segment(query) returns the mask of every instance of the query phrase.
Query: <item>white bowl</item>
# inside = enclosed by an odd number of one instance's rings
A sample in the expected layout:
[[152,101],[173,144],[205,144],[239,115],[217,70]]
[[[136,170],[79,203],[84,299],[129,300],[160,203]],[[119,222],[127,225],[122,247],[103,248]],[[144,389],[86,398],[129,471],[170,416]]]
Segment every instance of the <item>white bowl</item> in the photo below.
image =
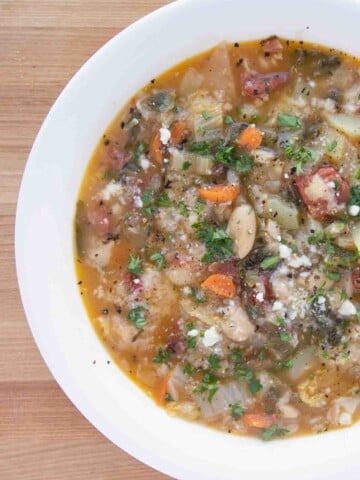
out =
[[222,40],[237,41],[262,38],[275,33],[283,37],[313,41],[360,55],[358,39],[360,6],[356,0],[303,0],[295,2],[288,0],[183,0],[171,4],[142,19],[112,39],[83,66],[58,98],[41,128],[27,163],[19,197],[16,226],[16,250],[17,270],[22,299],[31,329],[38,346],[51,372],[70,399],[92,424],[114,443],[148,465],[179,479],[211,480],[242,478],[277,480],[337,480],[344,474],[348,480],[360,479],[359,445],[360,441],[360,424],[348,429],[316,436],[264,443],[253,438],[231,436],[169,416],[159,408],[112,363],[107,364],[109,356],[94,333],[86,314],[76,284],[73,259],[73,216],[80,183],[90,157],[102,133],[123,104],[148,81],[181,60],[207,49]]

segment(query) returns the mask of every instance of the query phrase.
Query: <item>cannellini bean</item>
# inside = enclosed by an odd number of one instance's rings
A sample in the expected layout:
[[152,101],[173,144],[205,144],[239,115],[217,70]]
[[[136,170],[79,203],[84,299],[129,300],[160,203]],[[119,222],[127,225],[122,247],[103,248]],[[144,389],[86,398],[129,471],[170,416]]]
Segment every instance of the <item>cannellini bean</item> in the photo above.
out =
[[241,259],[246,257],[251,250],[254,244],[256,233],[256,216],[253,209],[250,205],[246,204],[235,208],[232,213],[229,220],[228,229],[227,228],[229,235],[234,239],[234,253]]
[[226,336],[232,340],[240,342],[246,340],[254,333],[255,329],[254,325],[250,321],[245,309],[240,306],[235,304],[235,305],[228,308],[223,323],[222,321],[221,327]]

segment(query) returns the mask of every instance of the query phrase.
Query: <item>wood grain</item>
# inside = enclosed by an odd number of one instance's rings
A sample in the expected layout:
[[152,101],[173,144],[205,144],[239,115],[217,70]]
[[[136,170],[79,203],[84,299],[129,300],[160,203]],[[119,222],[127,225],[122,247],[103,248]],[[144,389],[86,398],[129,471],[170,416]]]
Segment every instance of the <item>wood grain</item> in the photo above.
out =
[[73,406],[59,388],[44,364],[32,338],[23,313],[16,281],[13,241],[16,201],[22,173],[34,138],[47,112],[62,89],[75,72],[98,48],[119,31],[143,15],[169,2],[163,0],[0,0],[0,261],[0,301],[1,305],[0,326],[0,480],[121,480],[133,479],[156,480],[169,478],[141,464],[113,445],[91,426]]

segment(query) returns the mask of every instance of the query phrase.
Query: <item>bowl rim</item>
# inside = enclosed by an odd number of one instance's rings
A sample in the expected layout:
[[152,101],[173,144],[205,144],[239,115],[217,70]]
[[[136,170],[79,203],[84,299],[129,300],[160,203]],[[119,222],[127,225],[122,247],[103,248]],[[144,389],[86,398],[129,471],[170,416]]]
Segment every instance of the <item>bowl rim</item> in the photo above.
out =
[[[44,341],[40,338],[39,333],[33,320],[35,313],[30,303],[29,297],[30,291],[28,281],[24,276],[24,269],[26,265],[24,261],[23,248],[24,235],[26,231],[25,225],[27,220],[24,216],[25,204],[29,199],[29,184],[31,172],[32,159],[38,155],[39,147],[56,116],[60,107],[75,88],[82,83],[87,74],[89,67],[95,64],[122,39],[123,43],[127,37],[147,27],[151,28],[151,24],[157,21],[161,22],[167,16],[175,15],[182,10],[193,5],[194,0],[178,0],[152,12],[134,23],[116,35],[97,51],[79,70],[61,92],[45,119],[40,129],[29,155],[21,184],[16,212],[15,233],[15,250],[16,268],[21,298],[30,329],[40,352],[49,369],[60,386],[67,396],[81,413],[107,438],[138,459],[158,470],[170,475],[175,475],[179,478],[193,478],[196,470],[196,478],[210,478],[209,467],[204,475],[200,465],[187,466],[168,458],[161,452],[155,457],[153,450],[144,448],[125,435],[120,435],[115,441],[109,425],[102,425],[96,413],[83,397],[80,390],[75,390],[71,384],[71,379],[66,372],[57,365],[50,352],[44,348]],[[356,7],[359,12],[359,0],[332,0],[334,4],[351,8]],[[197,4],[214,5],[219,2],[215,0],[196,0]],[[315,0],[314,4],[324,6],[329,2],[325,0]],[[286,441],[294,445],[298,443],[296,439]],[[312,0],[305,0],[304,4],[310,5]],[[191,426],[187,423],[187,429],[191,432]],[[265,450],[257,445],[256,450]],[[262,3],[262,0],[257,0],[253,3]],[[277,5],[281,4],[282,0],[277,0]],[[225,0],[225,3],[232,3],[231,0]],[[214,432],[213,436],[218,438],[218,434]],[[360,472],[359,468],[355,471]],[[345,433],[342,437],[346,437]],[[330,480],[330,476],[326,477]]]

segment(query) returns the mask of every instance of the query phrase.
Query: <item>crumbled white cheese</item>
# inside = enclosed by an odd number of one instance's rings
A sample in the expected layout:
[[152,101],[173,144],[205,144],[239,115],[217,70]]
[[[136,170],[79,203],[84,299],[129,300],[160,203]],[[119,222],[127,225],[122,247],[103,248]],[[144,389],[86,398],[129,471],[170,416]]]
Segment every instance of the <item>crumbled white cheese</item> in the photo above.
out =
[[256,294],[256,300],[260,302],[263,302],[264,300],[264,293],[262,292],[260,292]]
[[198,336],[199,332],[197,329],[193,329],[191,330],[186,334],[190,337],[194,337]]
[[190,295],[191,293],[191,288],[187,286],[185,286],[184,288],[183,286],[182,292],[186,295]]
[[144,207],[143,206],[143,202],[140,196],[136,195],[134,197],[134,203],[135,207],[140,208]]
[[163,145],[167,145],[169,142],[171,137],[171,133],[169,129],[165,127],[163,127],[159,129],[160,134],[160,138],[161,142]]
[[122,186],[118,183],[113,182],[115,181],[111,181],[111,182],[107,184],[100,194],[102,199],[108,201],[112,197],[120,196],[122,193]]
[[144,156],[146,155],[141,155],[141,157],[139,159],[139,164],[140,166],[143,170],[147,170],[148,169],[150,165],[150,161]]
[[290,257],[292,253],[292,251],[288,246],[284,244],[280,244],[279,249],[279,254],[281,258],[286,259]]
[[216,326],[212,326],[204,332],[204,337],[202,338],[202,342],[205,347],[211,347],[217,343],[222,340],[222,336],[217,332]]
[[344,412],[340,414],[339,419],[339,424],[342,425],[350,425],[352,420],[352,416],[347,412]]
[[350,207],[349,205],[348,211],[351,216],[357,216],[360,212],[360,206],[356,205],[351,205]]
[[136,284],[140,284],[140,279],[138,278],[134,278],[132,281],[132,283]]
[[293,267],[294,268],[299,268],[303,266],[306,267],[310,267],[312,266],[312,262],[311,261],[308,257],[304,255],[300,256],[294,255],[292,259],[288,262],[289,266]]
[[338,311],[339,314],[345,316],[351,316],[356,314],[356,309],[354,305],[351,301],[347,299],[343,302]]
[[317,303],[320,304],[324,304],[326,302],[326,298],[323,296],[319,296],[317,300]]
[[272,311],[278,311],[282,310],[284,305],[283,304],[281,301],[275,301],[272,306]]

